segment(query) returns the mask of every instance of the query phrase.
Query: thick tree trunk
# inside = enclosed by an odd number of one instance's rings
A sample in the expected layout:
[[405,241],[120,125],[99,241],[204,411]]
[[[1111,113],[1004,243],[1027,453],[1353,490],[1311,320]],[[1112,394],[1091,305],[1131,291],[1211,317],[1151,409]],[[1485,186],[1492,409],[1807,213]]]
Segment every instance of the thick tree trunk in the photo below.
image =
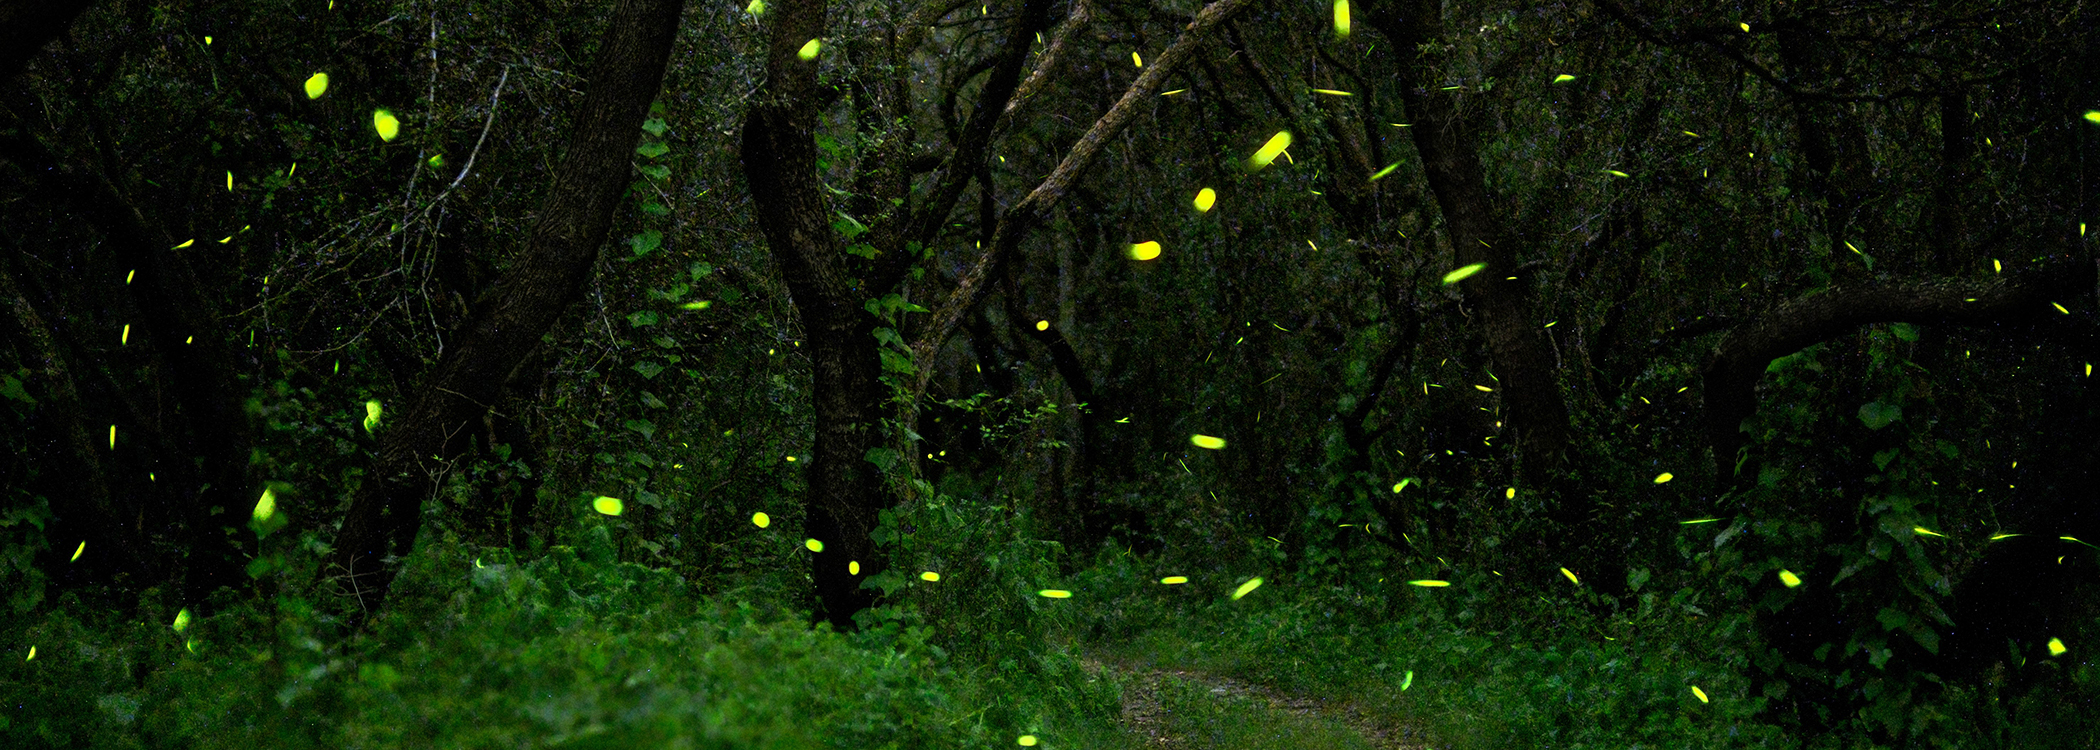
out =
[[773,5],[767,89],[745,119],[741,157],[760,225],[781,267],[808,340],[816,430],[813,460],[808,468],[804,534],[822,545],[810,558],[816,599],[811,616],[840,630],[852,630],[853,614],[874,604],[874,592],[860,587],[862,581],[886,568],[872,536],[879,512],[896,501],[875,465],[866,461],[868,450],[887,445],[880,422],[885,402],[880,359],[872,333],[878,320],[861,307],[870,294],[848,276],[847,260],[830,225],[832,213],[818,183],[817,154],[813,138],[818,113],[817,60],[803,60],[797,53],[807,41],[822,36],[826,8],[820,0],[804,0]]
[[[1418,61],[1415,51],[1436,42],[1442,33],[1441,4],[1435,0],[1381,3],[1370,16],[1372,24],[1393,42],[1404,76],[1403,101],[1414,126],[1410,131],[1425,168],[1427,181],[1435,195],[1460,267],[1483,262],[1487,268],[1460,284],[1468,302],[1477,308],[1506,413],[1504,433],[1518,451],[1521,483],[1543,486],[1564,462],[1569,439],[1567,409],[1558,386],[1554,356],[1541,326],[1531,319],[1529,286],[1521,279],[1511,280],[1518,266],[1514,240],[1502,230],[1477,157],[1474,131],[1457,110],[1452,96],[1432,89],[1439,73]],[[1565,508],[1564,516],[1587,517],[1586,508]]]
[[369,615],[383,600],[394,573],[393,560],[409,552],[420,525],[421,504],[434,492],[443,463],[464,453],[483,413],[495,403],[508,376],[525,359],[567,306],[578,297],[593,268],[628,179],[641,123],[660,86],[682,12],[683,0],[622,0],[615,10],[574,124],[575,131],[526,250],[472,315],[398,422],[383,428],[376,471],[358,491],[342,523],[325,576],[358,605],[358,616]]

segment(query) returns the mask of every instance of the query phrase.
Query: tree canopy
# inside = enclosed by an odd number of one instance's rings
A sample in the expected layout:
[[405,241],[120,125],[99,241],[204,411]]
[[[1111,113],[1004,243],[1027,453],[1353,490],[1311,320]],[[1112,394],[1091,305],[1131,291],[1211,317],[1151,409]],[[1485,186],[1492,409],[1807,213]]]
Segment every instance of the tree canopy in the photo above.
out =
[[[1845,731],[1885,744],[1918,743],[1960,721],[1957,696],[2090,694],[2099,678],[2063,643],[2100,635],[2100,271],[2086,223],[2100,222],[2100,32],[2069,2],[0,2],[0,574],[11,617],[103,610],[122,621],[271,613],[323,634],[328,649],[433,614],[446,576],[549,576],[576,564],[654,571],[609,573],[605,602],[651,586],[687,589],[722,612],[757,602],[839,633],[906,633],[961,653],[1012,632],[1055,640],[1041,601],[1088,595],[1053,580],[1175,570],[1237,600],[1267,588],[1378,602],[1367,618],[1453,606],[1513,631],[1581,617],[1599,639],[1671,617],[1669,632],[1725,641],[1745,720],[1798,738]],[[1422,605],[1437,588],[1468,591],[1466,605]],[[285,642],[258,657],[285,686]]]

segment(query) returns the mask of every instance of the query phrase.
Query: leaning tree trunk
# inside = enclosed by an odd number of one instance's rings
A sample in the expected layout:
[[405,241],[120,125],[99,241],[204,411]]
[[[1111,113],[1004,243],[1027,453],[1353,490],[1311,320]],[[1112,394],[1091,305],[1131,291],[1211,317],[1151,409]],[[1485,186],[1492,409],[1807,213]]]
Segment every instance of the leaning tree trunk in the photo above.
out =
[[408,553],[419,528],[421,504],[434,492],[443,463],[464,454],[472,428],[497,399],[508,376],[526,358],[568,305],[578,297],[593,268],[630,175],[631,155],[643,118],[660,87],[682,11],[683,0],[622,0],[614,11],[566,152],[524,253],[469,319],[397,423],[383,429],[376,470],[358,491],[342,523],[324,576],[357,605],[354,617],[360,622],[383,601],[395,571],[392,561]]

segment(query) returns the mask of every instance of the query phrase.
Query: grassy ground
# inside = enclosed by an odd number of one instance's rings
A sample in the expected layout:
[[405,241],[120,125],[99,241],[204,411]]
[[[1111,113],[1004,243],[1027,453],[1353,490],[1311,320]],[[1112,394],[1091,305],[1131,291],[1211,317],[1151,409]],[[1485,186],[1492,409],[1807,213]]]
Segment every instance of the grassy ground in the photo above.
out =
[[[164,598],[147,591],[135,621],[108,617],[68,595],[34,617],[0,621],[0,638],[38,656],[0,660],[0,747],[17,748],[866,748],[1152,748],[1717,748],[1865,747],[1864,737],[1791,737],[1756,717],[1763,702],[1746,677],[1743,622],[1691,615],[1662,601],[1600,617],[1578,602],[1544,599],[1513,606],[1475,578],[1438,590],[1395,585],[1330,586],[1278,577],[1233,599],[1245,579],[1223,571],[1164,586],[1152,561],[1115,556],[1060,580],[1070,599],[1035,595],[1056,573],[1009,547],[981,546],[984,568],[955,565],[942,581],[905,588],[856,635],[811,629],[775,590],[741,589],[703,596],[671,573],[613,560],[606,548],[561,549],[524,561],[436,542],[419,550],[400,580],[389,612],[362,638],[342,643],[331,622],[295,597],[226,606],[176,632]],[[1998,721],[1908,743],[1928,747],[2095,747],[2078,695],[1961,702],[1958,692],[1946,708]]]

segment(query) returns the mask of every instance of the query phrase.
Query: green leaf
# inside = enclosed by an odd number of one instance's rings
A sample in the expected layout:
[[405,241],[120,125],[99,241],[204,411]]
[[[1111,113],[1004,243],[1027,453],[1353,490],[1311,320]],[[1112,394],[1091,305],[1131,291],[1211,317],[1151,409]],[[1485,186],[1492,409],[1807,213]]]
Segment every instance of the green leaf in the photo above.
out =
[[637,147],[634,151],[639,155],[653,159],[669,152],[670,148],[665,144],[661,142],[649,142]]
[[631,419],[624,422],[625,427],[640,434],[646,439],[653,438],[657,428],[650,420],[641,420]]
[[642,129],[653,135],[661,136],[667,129],[667,124],[663,119],[653,117],[645,120],[642,124]]
[[656,216],[664,216],[670,214],[670,208],[660,201],[654,200],[650,200],[641,204],[640,209],[645,213]]
[[653,379],[665,369],[664,366],[648,360],[644,360],[638,362],[631,366],[631,369],[640,374],[646,379]]
[[864,455],[864,460],[877,466],[886,471],[897,465],[902,458],[902,454],[894,449],[878,447],[868,449]]
[[659,313],[649,310],[639,310],[626,317],[632,328],[637,328],[657,325],[660,321]]
[[1899,322],[1892,324],[1891,329],[1894,334],[1899,339],[1906,342],[1916,342],[1919,338],[1919,329],[1912,324]]
[[1876,401],[1863,405],[1858,412],[1859,419],[1871,429],[1878,430],[1900,419],[1902,415],[1901,407]]
[[669,167],[662,165],[642,165],[637,167],[637,171],[655,180],[664,180],[668,179],[671,173]]
[[915,374],[917,369],[910,355],[893,348],[884,348],[879,351],[885,371],[907,374]]
[[843,212],[835,212],[840,220],[832,223],[833,228],[846,238],[850,239],[868,231],[867,227],[862,222]]
[[38,402],[24,388],[23,382],[11,376],[0,376],[0,395],[12,400],[20,401],[33,405]]
[[657,249],[662,245],[663,233],[657,230],[647,230],[630,237],[627,241],[636,257],[644,256]]

